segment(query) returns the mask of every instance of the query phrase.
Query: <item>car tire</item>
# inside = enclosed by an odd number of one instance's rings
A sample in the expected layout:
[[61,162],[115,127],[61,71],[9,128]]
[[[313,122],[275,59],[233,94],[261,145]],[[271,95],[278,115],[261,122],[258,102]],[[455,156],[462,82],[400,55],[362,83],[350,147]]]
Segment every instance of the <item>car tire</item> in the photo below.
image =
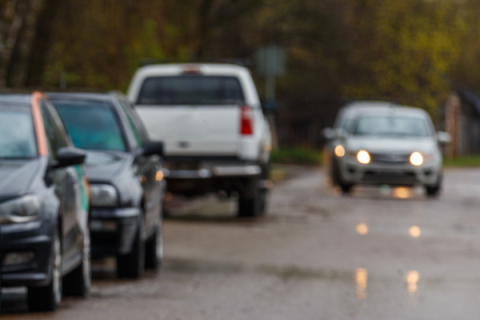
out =
[[62,297],[62,276],[61,271],[62,259],[61,244],[58,231],[56,231],[54,235],[54,240],[52,244],[50,263],[50,267],[51,279],[48,285],[40,287],[28,287],[27,302],[29,310],[33,312],[42,312],[55,311],[61,303]]
[[117,274],[117,278],[126,278],[137,279],[141,277],[145,267],[145,241],[143,237],[144,233],[144,226],[143,215],[139,220],[139,224],[130,253],[126,254],[122,254],[118,255],[116,260]]
[[245,199],[239,198],[238,203],[238,216],[241,217],[249,217],[249,218],[258,216],[260,211],[259,206],[256,199]]
[[438,196],[440,189],[440,187],[438,186],[430,187],[432,186],[427,186],[426,188],[425,186],[426,194],[429,197],[434,197]]
[[430,186],[426,185],[425,188],[425,190],[427,197],[434,197],[438,196],[441,190],[443,178],[442,176],[439,176],[438,181],[436,185]]
[[264,213],[266,208],[266,204],[267,190],[259,186],[259,177],[250,178],[246,184],[247,188],[247,192],[239,195],[238,202],[238,216],[241,217],[249,217],[247,218],[257,217]]
[[145,242],[145,269],[156,270],[160,268],[163,261],[163,235],[162,228],[158,227],[154,234]]
[[340,183],[339,185],[343,194],[347,195],[350,194],[353,186],[353,184]]
[[63,278],[63,292],[64,296],[82,297],[86,297],[90,291],[91,281],[91,262],[90,239],[87,231],[87,235],[84,236],[84,241],[82,251],[82,260],[79,266],[78,266],[67,275]]
[[332,157],[331,162],[330,168],[330,172],[331,182],[333,186],[341,185],[341,177],[340,170],[338,162],[335,158]]

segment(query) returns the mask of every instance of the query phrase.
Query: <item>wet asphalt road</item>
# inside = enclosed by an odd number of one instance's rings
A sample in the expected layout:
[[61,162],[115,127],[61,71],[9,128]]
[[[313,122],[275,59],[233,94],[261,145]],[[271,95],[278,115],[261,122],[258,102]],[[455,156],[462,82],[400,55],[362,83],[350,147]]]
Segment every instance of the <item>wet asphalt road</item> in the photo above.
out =
[[7,292],[3,305],[5,319],[166,319],[263,319],[417,319],[478,319],[480,311],[480,169],[446,170],[444,191],[440,199],[426,199],[421,189],[357,188],[351,197],[342,196],[326,186],[321,170],[296,168],[292,179],[276,185],[271,196],[269,215],[254,221],[235,219],[233,202],[208,199],[193,201],[176,208],[174,217],[165,222],[165,264],[160,274],[147,273],[141,281],[115,281],[111,260],[95,267],[95,280],[91,295],[87,300],[67,299],[56,314],[26,314],[22,291]]

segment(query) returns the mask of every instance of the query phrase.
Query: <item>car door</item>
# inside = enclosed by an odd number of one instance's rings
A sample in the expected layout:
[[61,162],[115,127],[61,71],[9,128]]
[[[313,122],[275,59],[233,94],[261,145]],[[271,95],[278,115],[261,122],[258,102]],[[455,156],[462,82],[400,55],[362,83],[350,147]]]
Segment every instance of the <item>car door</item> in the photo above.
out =
[[[156,227],[159,223],[161,215],[163,194],[162,185],[163,175],[160,171],[161,167],[161,163],[159,157],[155,155],[151,156],[146,156],[139,154],[136,160],[144,191],[145,222],[147,235],[151,234],[155,231]],[[132,130],[137,146],[141,149],[144,142],[148,140],[147,134],[139,119],[134,112],[130,104],[126,99],[120,98],[119,101],[122,108],[128,120],[130,129]]]
[[[60,202],[60,206],[62,239],[62,250],[63,256],[62,267],[64,271],[70,269],[81,254],[79,242],[81,237],[77,216],[80,205],[81,197],[80,181],[75,167],[58,168],[50,171],[50,177],[55,187],[55,192]],[[46,100],[41,101],[41,110],[50,151],[51,160],[55,163],[57,153],[60,148],[69,147],[69,140],[66,131],[60,118],[51,104]]]

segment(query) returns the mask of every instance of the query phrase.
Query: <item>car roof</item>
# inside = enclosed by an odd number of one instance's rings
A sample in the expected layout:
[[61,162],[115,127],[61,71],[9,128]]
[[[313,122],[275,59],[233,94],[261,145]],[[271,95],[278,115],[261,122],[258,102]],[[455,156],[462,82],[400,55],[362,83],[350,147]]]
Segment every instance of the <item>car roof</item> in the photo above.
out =
[[84,100],[89,100],[106,102],[110,102],[112,98],[112,94],[96,93],[67,93],[49,92],[45,94],[53,100],[65,99]]
[[196,68],[210,72],[221,71],[226,72],[230,71],[233,72],[244,71],[248,71],[248,68],[241,66],[233,64],[229,64],[225,63],[226,64],[216,63],[184,63],[180,64],[160,64],[148,65],[140,68],[139,70],[143,71],[160,70],[158,71],[169,70],[182,70],[189,67]]
[[31,106],[32,100],[32,95],[30,94],[0,94],[0,100],[1,102],[5,102],[11,104],[26,106]]
[[414,107],[404,106],[399,105],[387,102],[371,101],[360,101],[351,103],[345,106],[342,111],[342,116],[350,118],[355,117],[362,115],[393,115],[391,114],[399,115],[415,117],[429,118],[429,114],[422,109]]

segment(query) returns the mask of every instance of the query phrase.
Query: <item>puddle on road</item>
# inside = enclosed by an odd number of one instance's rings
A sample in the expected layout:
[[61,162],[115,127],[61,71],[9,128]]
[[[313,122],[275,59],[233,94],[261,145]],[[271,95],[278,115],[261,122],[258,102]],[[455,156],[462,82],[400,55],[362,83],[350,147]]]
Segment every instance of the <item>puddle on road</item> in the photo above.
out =
[[[369,284],[372,280],[378,284],[380,282],[391,287],[391,290],[404,292],[406,296],[413,296],[417,293],[420,280],[420,275],[418,271],[414,270],[407,271],[406,276],[403,272],[397,273],[387,278],[383,277],[379,277],[371,279],[370,273],[364,268],[358,268],[352,271],[321,268],[312,268],[296,266],[271,266],[267,265],[253,266],[249,266],[239,263],[197,261],[177,259],[166,261],[163,272],[166,274],[170,273],[175,274],[187,274],[230,275],[253,274],[277,277],[285,282],[298,281],[339,281],[350,285],[358,300],[366,300],[369,296],[370,286]],[[425,280],[426,285],[443,283],[445,279],[430,278]]]
[[296,280],[338,280],[346,282],[354,282],[355,276],[353,272],[345,271],[332,270],[320,268],[309,268],[294,266],[275,266],[269,265],[249,266],[240,263],[224,262],[202,261],[197,261],[178,259],[170,259],[164,263],[163,272],[168,273],[182,273],[193,274],[197,273],[214,274],[240,274],[255,273],[260,275],[275,276],[285,281]]
[[458,224],[448,228],[435,228],[433,225],[428,227],[415,225],[407,226],[409,225],[383,224],[369,224],[362,222],[355,225],[350,226],[350,230],[361,236],[382,235],[392,235],[390,236],[398,235],[405,236],[410,238],[417,239],[424,237],[444,237],[447,235],[457,237],[477,239],[480,234],[480,226],[476,225],[468,225]]
[[[404,235],[413,238],[418,238],[422,235],[422,231],[420,227],[415,225],[409,227],[407,226],[390,225],[388,226],[384,225],[378,226],[379,225],[370,226],[366,223],[358,223],[355,227],[355,232],[359,235],[365,236],[371,234],[381,234],[400,235]],[[429,233],[432,234],[432,232]]]
[[[170,202],[177,202],[169,210],[166,219],[174,221],[180,221],[200,223],[224,223],[233,225],[253,227],[261,227],[267,223],[308,224],[308,216],[304,214],[300,215],[289,213],[283,213],[272,215],[268,214],[254,219],[248,218],[239,218],[236,213],[237,209],[237,199],[220,199],[213,194],[208,196],[191,199],[183,198],[175,198]],[[310,210],[315,210],[318,208],[314,208]]]
[[[415,200],[422,199],[426,199],[424,194],[424,190],[420,187],[392,187],[388,185],[383,185],[379,187],[375,186],[370,186],[354,186],[351,192],[350,196],[357,198],[378,199]],[[339,188],[330,188],[330,194],[337,196],[346,196],[341,193]]]

